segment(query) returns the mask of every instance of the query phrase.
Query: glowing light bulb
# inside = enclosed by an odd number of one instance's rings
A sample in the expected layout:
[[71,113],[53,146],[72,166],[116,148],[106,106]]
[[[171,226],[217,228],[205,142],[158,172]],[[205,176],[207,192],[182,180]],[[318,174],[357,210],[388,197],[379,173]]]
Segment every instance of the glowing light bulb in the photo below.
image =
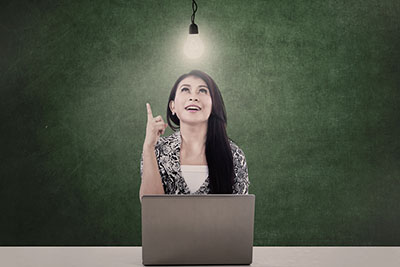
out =
[[204,51],[204,45],[198,34],[189,34],[185,43],[184,48],[184,52],[187,57],[191,59],[195,59],[201,57]]

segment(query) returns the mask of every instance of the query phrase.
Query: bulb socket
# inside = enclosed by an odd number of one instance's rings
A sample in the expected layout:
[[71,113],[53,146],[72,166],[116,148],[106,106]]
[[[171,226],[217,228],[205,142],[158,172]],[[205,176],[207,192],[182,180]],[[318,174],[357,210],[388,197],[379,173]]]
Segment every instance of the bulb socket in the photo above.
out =
[[189,34],[196,34],[200,33],[198,31],[198,26],[196,24],[192,23],[189,28]]

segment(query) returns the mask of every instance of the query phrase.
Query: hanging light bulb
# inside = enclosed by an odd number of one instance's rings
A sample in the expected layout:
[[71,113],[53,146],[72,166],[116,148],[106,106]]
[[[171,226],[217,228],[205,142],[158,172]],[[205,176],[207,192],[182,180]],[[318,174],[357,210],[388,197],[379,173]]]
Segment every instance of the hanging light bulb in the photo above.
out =
[[195,14],[197,10],[197,3],[193,0],[192,1],[192,7],[193,13],[191,18],[191,22],[192,22],[189,28],[189,34],[185,43],[184,48],[184,52],[187,57],[191,59],[195,59],[201,57],[204,51],[204,45],[199,35],[198,26],[194,23],[195,15]]
[[199,36],[199,34],[189,34],[185,43],[184,48],[184,52],[187,57],[191,59],[195,59],[201,57],[204,51],[204,45]]

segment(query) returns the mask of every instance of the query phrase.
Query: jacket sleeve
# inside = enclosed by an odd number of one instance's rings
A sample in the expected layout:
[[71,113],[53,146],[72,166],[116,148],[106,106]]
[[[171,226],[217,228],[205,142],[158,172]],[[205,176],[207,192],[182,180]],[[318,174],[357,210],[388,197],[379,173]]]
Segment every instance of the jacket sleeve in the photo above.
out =
[[250,183],[248,175],[248,169],[247,164],[244,153],[243,152],[240,148],[236,146],[233,150],[232,152],[234,169],[234,177],[233,194],[248,194],[249,188]]

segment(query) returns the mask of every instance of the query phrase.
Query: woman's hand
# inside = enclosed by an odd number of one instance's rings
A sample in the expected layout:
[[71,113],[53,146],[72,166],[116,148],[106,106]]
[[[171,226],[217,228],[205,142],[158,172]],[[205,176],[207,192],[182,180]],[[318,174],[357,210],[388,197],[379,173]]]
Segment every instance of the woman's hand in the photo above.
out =
[[154,148],[160,136],[161,135],[165,133],[165,129],[167,128],[168,124],[164,122],[161,116],[160,115],[154,118],[153,117],[152,111],[149,103],[146,103],[147,111],[147,118],[146,135],[144,143],[144,147],[149,147]]

